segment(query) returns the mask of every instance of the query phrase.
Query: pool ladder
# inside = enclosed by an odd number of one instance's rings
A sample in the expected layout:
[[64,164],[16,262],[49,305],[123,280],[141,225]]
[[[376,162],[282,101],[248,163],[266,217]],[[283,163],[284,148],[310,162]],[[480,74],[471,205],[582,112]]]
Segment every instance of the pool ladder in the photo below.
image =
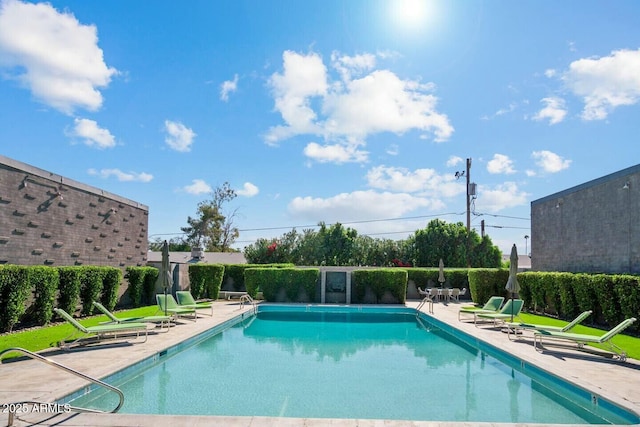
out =
[[426,304],[428,308],[428,312],[433,315],[433,300],[430,295],[426,295],[417,307],[416,311],[417,309],[416,316],[419,316],[419,313],[422,307]]
[[257,313],[257,307],[255,302],[252,297],[248,294],[245,294],[241,296],[239,301],[240,305],[240,309],[242,309],[243,308],[245,304],[250,304],[253,306],[252,311],[253,315]]
[[[72,374],[92,383],[107,389],[119,395],[119,403],[112,411],[104,411],[95,409],[78,407],[74,406],[59,405],[59,408],[65,411],[80,413],[115,413],[120,410],[124,403],[124,395],[121,390],[102,381],[91,377],[50,359],[25,349],[16,347],[11,347],[0,352],[0,357],[5,354],[11,352],[17,352],[27,356],[32,359],[37,360]],[[25,401],[15,402],[8,407],[13,409],[8,412],[8,420],[7,427],[12,427],[16,412],[16,408],[21,408],[25,405],[46,405],[51,408],[51,403],[29,400]]]

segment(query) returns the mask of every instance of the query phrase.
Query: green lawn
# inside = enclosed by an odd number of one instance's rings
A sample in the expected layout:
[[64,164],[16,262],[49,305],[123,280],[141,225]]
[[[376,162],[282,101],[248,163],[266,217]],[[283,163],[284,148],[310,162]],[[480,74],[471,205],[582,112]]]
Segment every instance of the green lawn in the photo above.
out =
[[[50,348],[57,347],[57,343],[64,339],[74,332],[74,328],[66,322],[53,325],[21,331],[0,336],[0,351],[12,347],[20,347],[35,352]],[[128,310],[120,311],[115,313],[117,317],[127,317],[150,316],[156,314],[159,308],[155,305]],[[86,318],[80,319],[80,323],[86,326],[93,326],[110,319],[103,315],[99,315]],[[19,353],[11,353],[3,355],[2,359],[18,357]]]
[[[10,347],[20,347],[34,352],[53,347],[60,341],[73,332],[73,327],[66,323],[60,323],[55,325],[7,334],[0,336],[0,351]],[[640,360],[640,338],[620,334],[613,338],[613,342],[627,352],[629,358]],[[522,313],[520,317],[523,322],[529,323],[562,326],[568,323],[557,319],[526,313]],[[159,313],[156,305],[121,311],[116,313],[118,317],[150,316]],[[578,325],[571,332],[596,335],[600,335],[605,332],[599,329]],[[81,323],[86,326],[96,325],[100,322],[108,320],[106,316],[100,315],[82,319]],[[15,353],[4,355],[3,359],[19,356]],[[584,322],[588,323],[589,319]]]

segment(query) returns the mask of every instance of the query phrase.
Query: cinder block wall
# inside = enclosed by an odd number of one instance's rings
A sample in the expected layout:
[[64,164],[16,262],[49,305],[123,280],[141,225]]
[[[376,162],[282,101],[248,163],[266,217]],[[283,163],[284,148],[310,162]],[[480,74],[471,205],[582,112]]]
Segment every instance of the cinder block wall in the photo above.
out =
[[0,156],[0,264],[37,265],[63,266],[68,265],[89,265],[112,266],[124,269],[128,266],[146,265],[148,234],[148,207],[133,201],[28,165]]
[[638,165],[535,201],[531,202],[531,230],[532,270],[600,273],[640,273],[640,165]]

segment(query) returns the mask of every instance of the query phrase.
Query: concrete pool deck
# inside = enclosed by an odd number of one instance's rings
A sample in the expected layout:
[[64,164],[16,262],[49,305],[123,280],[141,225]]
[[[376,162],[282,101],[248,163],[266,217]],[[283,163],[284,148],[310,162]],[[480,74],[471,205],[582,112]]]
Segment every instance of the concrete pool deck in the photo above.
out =
[[[434,317],[439,320],[504,350],[525,361],[566,379],[636,413],[640,413],[640,361],[629,359],[624,363],[563,347],[550,347],[543,354],[534,351],[532,339],[510,341],[505,334],[487,325],[477,327],[470,323],[457,321],[458,309],[464,303],[434,304]],[[113,414],[57,414],[33,413],[19,414],[14,419],[14,426],[40,425],[73,426],[133,426],[216,425],[234,427],[275,426],[334,426],[447,427],[480,425],[521,426],[536,424],[476,423],[351,419],[311,419],[267,417],[175,416]],[[251,309],[245,305],[243,309],[235,301],[217,301],[214,305],[214,316],[200,315],[197,321],[183,320],[169,331],[150,334],[146,343],[121,346],[101,346],[90,349],[67,352],[47,351],[40,354],[95,378],[101,378],[148,357]],[[0,364],[0,402],[5,403],[29,400],[52,402],[88,384],[83,380],[36,360],[21,360]],[[0,413],[0,425],[7,425],[8,413]],[[250,386],[251,373],[239,378]],[[406,306],[415,308],[420,301],[408,301]]]

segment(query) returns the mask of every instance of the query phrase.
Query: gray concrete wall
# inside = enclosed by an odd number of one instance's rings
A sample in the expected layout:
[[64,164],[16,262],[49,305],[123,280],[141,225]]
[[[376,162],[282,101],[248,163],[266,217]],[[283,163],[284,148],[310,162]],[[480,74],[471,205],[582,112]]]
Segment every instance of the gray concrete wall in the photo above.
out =
[[532,270],[543,271],[591,272],[640,274],[640,165],[638,165],[532,202],[531,207],[531,256]]
[[146,264],[148,240],[148,207],[127,199],[5,157],[0,156],[0,264],[64,266],[69,265],[92,265],[113,266],[123,269],[129,266],[141,266]]

